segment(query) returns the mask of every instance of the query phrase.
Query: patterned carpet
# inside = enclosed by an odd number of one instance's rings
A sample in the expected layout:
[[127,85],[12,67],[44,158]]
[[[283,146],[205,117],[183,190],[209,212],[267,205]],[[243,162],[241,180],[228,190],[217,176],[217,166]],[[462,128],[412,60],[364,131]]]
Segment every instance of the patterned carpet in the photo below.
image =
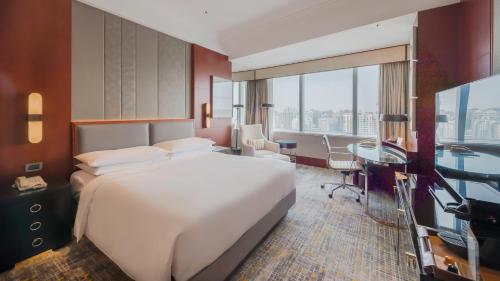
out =
[[[235,272],[230,279],[234,281],[243,280],[361,280],[365,281],[378,280],[416,280],[416,273],[405,265],[403,254],[399,256],[394,251],[397,233],[396,229],[387,227],[374,222],[364,214],[362,205],[355,202],[353,195],[344,190],[337,191],[332,199],[328,199],[326,191],[319,189],[321,183],[335,180],[331,172],[324,169],[298,165],[297,170],[297,203],[289,212],[287,216],[253,252]],[[0,274],[0,280],[130,280],[121,270],[88,241],[85,240],[79,244],[73,243],[59,250],[47,252],[18,264],[14,269]],[[397,259],[403,261],[398,265]]]

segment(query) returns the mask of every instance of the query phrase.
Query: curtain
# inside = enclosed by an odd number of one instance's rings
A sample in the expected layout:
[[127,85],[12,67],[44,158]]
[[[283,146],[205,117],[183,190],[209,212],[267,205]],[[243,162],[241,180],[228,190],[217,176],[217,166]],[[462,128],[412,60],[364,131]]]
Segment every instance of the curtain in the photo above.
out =
[[[379,95],[379,114],[407,114],[408,83],[409,75],[409,66],[408,62],[397,62],[397,63],[380,64]],[[400,137],[406,139],[407,126],[407,122],[379,122],[379,134],[380,140],[385,140],[391,137],[395,138]]]
[[245,117],[246,124],[262,124],[263,132],[264,135],[269,138],[268,133],[268,126],[270,131],[270,120],[271,108],[263,108],[262,105],[266,103],[271,103],[271,99],[272,97],[270,91],[270,80],[264,79],[265,80],[248,81],[247,85],[246,100],[246,119]]
[[246,84],[246,88],[245,109],[245,124],[255,124],[255,120],[257,113],[257,105],[255,87],[256,82],[252,80],[253,81],[248,81]]

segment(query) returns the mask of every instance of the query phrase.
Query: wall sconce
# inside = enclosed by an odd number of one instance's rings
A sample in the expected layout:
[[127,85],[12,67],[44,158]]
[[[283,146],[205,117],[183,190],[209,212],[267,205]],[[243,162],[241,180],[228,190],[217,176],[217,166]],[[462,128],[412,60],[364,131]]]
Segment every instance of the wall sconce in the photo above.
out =
[[211,107],[210,103],[206,103],[202,104],[202,117],[203,115],[202,126],[204,128],[210,128],[211,126]]
[[37,93],[31,93],[28,98],[28,139],[30,143],[39,143],[42,141],[43,135],[42,112],[43,104],[43,100],[41,94]]

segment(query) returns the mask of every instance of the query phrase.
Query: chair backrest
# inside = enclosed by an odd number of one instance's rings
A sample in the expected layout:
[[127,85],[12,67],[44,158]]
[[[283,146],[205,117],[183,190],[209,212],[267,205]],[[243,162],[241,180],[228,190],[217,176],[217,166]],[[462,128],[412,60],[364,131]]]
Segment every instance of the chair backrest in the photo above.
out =
[[266,139],[262,132],[262,125],[260,124],[254,124],[250,125],[241,125],[240,129],[241,133],[241,140],[246,143],[246,140],[251,139]]
[[327,168],[330,164],[330,160],[332,160],[332,151],[330,143],[327,135],[323,135],[322,138],[322,142],[325,146],[328,156],[326,160],[327,164]]

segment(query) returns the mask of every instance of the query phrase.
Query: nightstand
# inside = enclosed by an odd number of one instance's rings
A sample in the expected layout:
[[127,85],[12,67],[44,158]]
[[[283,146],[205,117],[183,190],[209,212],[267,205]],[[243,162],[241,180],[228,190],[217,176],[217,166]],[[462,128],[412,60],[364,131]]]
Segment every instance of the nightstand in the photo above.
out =
[[71,239],[72,229],[75,213],[75,203],[71,191],[71,186],[69,182],[61,180],[62,181],[47,181],[49,185],[45,189],[20,192],[10,186],[0,186],[0,272],[1,272],[13,267],[15,263],[50,249],[56,249],[61,247],[68,243]]

